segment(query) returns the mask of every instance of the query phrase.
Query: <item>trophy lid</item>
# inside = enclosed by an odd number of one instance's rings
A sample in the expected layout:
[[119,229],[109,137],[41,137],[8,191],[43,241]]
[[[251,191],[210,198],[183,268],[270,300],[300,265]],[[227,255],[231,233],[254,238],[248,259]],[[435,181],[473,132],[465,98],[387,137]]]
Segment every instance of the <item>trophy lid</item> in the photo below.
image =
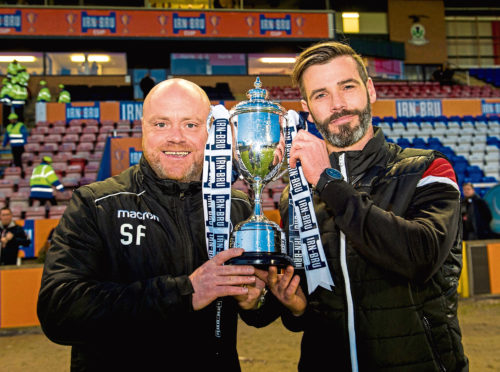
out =
[[286,112],[284,108],[277,103],[268,100],[268,91],[262,88],[262,84],[259,77],[257,77],[254,83],[254,89],[250,89],[247,93],[248,101],[243,101],[234,106],[231,110],[231,116],[238,115],[243,113],[263,111],[278,114],[285,114]]

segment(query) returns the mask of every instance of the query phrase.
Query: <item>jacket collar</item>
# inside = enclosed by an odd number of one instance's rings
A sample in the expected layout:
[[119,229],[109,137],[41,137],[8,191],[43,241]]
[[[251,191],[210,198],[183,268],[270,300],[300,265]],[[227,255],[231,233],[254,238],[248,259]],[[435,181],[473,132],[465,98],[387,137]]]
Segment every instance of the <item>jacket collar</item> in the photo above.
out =
[[182,194],[187,195],[191,195],[200,192],[202,188],[201,185],[201,181],[195,181],[187,183],[182,183],[175,180],[167,179],[162,179],[158,177],[149,164],[144,156],[142,156],[139,163],[139,181],[145,189],[150,189],[154,192],[171,195],[178,195]]
[[15,223],[13,220],[6,226],[4,226],[0,221],[0,229],[11,228],[17,225]]
[[375,165],[383,163],[387,161],[389,155],[384,135],[381,129],[377,127],[374,127],[374,137],[368,141],[368,142],[362,150],[339,152],[334,152],[330,154],[330,161],[333,167],[338,168],[340,167],[339,162],[339,157],[343,152],[345,155],[347,171],[350,177],[356,176],[364,173]]

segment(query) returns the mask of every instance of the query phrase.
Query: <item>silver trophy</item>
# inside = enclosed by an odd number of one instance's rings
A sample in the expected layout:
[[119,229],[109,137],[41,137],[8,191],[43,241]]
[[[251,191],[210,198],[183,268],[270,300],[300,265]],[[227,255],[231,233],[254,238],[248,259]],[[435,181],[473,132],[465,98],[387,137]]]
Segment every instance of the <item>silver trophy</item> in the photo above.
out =
[[267,90],[263,89],[258,76],[254,84],[255,88],[247,92],[248,101],[242,101],[230,110],[230,120],[234,128],[236,139],[236,155],[237,164],[240,174],[253,190],[254,204],[253,214],[246,220],[236,225],[232,233],[229,243],[230,247],[238,247],[246,250],[243,254],[228,261],[229,264],[245,264],[265,267],[271,265],[282,267],[293,265],[293,261],[286,253],[286,247],[285,236],[282,229],[275,223],[266,218],[263,213],[261,195],[265,185],[279,176],[285,153],[279,162],[275,160],[275,153],[281,141],[284,149],[284,129],[286,122],[286,111],[282,106],[267,99]]

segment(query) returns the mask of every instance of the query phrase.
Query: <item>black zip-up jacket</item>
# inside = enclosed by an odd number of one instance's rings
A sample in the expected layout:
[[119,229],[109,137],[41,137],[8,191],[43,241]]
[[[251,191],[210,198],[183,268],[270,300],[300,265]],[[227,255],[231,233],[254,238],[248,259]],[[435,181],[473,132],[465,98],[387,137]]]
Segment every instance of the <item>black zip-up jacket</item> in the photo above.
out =
[[[240,371],[236,345],[236,330],[239,307],[232,297],[223,298],[221,318],[216,320],[216,301],[197,312],[192,307],[193,288],[188,276],[208,259],[206,247],[201,182],[182,183],[158,179],[143,157],[139,164],[112,178],[81,187],[74,192],[71,202],[56,229],[46,259],[38,302],[38,316],[45,334],[54,342],[72,346],[71,371],[188,371],[211,370]],[[233,225],[250,216],[251,207],[245,194],[232,190],[231,219]],[[222,338],[215,338],[216,321],[220,321]]]
[[9,225],[5,227],[0,224],[0,235],[3,236],[9,232],[14,235],[12,239],[7,242],[5,247],[1,248],[0,257],[0,264],[9,265],[15,265],[17,261],[18,254],[20,246],[27,246],[30,244],[31,240],[27,237],[26,233],[22,227],[18,225],[12,220]]
[[[351,371],[347,310],[346,287],[341,268],[341,231],[345,234],[347,265],[353,302],[357,357],[360,371],[468,371],[468,362],[463,351],[457,315],[457,286],[461,268],[460,218],[459,190],[449,178],[440,173],[439,164],[453,174],[452,169],[440,153],[428,150],[406,149],[385,142],[382,131],[375,127],[375,134],[362,151],[333,153],[330,157],[332,167],[340,170],[339,158],[344,156],[348,182],[337,180],[330,182],[314,200],[316,214],[326,257],[335,285],[331,292],[320,287],[308,296],[308,306],[304,315],[296,318],[287,313],[283,317],[285,325],[292,330],[304,330],[298,371],[320,371],[329,366],[336,371]],[[288,194],[284,193],[281,206],[282,217],[287,227]]]

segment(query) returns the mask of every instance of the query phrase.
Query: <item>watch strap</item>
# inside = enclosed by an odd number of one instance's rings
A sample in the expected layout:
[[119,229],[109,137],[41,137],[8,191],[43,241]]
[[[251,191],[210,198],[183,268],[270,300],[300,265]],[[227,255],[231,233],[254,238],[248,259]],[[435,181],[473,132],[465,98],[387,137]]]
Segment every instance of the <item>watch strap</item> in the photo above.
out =
[[320,194],[329,183],[336,180],[342,180],[343,178],[342,174],[337,170],[333,168],[326,168],[322,173],[315,187],[315,193]]

